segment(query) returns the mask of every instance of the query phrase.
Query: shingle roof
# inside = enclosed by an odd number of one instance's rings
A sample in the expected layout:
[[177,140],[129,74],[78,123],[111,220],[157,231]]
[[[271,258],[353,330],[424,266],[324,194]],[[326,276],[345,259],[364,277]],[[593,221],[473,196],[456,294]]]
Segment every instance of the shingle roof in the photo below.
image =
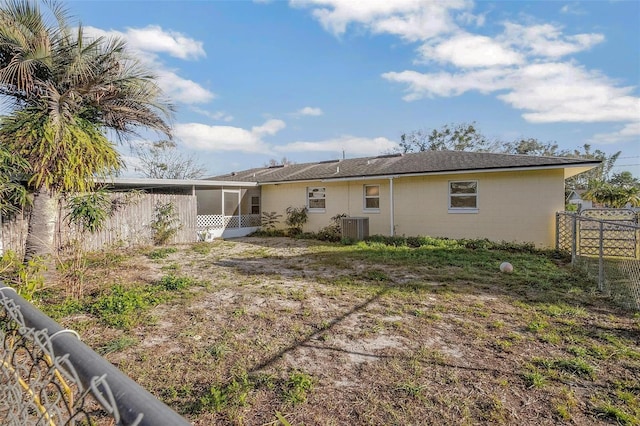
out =
[[427,151],[418,153],[383,155],[384,156],[336,160],[297,164],[282,166],[256,168],[208,178],[214,180],[224,181],[269,182],[283,182],[336,179],[414,174],[422,174],[507,169],[530,169],[588,166],[596,166],[600,161],[560,157],[546,157],[522,155],[454,151]]

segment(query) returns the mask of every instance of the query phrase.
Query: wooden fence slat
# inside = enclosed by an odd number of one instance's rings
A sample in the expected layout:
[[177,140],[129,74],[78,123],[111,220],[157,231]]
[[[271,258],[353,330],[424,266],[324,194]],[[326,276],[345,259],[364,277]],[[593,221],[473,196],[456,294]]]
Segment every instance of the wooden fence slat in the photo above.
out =
[[[174,203],[181,228],[170,242],[171,244],[193,242],[197,240],[197,200],[195,195],[167,194],[142,194],[130,196],[130,202],[119,208],[107,220],[103,229],[93,234],[87,235],[84,240],[84,246],[86,250],[93,251],[117,245],[122,245],[127,247],[152,244],[152,231],[149,224],[154,220],[156,203],[165,203],[169,202]],[[15,218],[3,220],[0,228],[4,251],[12,250],[23,256],[28,228],[28,213]],[[56,236],[56,245],[58,249],[69,243],[74,238],[75,232],[65,219],[66,209],[60,210]],[[125,197],[127,193],[111,193],[112,199]]]

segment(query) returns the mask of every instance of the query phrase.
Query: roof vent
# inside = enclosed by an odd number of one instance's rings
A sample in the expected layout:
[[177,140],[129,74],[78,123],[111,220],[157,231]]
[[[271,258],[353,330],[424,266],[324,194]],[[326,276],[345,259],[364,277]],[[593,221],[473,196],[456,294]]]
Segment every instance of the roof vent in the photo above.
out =
[[235,176],[236,174],[236,172],[231,172],[231,176]]
[[331,160],[327,160],[318,162],[317,164],[325,164],[336,163],[340,161],[339,159],[335,159]]
[[286,165],[282,164],[278,164],[280,165],[273,165],[268,167],[269,169],[282,168]]
[[401,153],[393,153],[391,154],[386,154],[377,156],[374,158],[387,158],[400,157],[404,155]]

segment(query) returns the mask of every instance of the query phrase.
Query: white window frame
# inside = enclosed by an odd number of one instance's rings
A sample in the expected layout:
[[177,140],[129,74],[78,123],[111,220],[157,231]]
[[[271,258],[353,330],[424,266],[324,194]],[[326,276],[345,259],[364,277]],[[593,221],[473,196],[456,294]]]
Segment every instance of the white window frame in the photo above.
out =
[[[259,196],[254,195],[250,196],[250,214],[261,214],[260,200],[260,196]],[[257,207],[258,209],[258,213],[253,213],[254,207]],[[257,199],[257,203],[254,203],[254,199]]]
[[[453,181],[448,181],[448,213],[478,213],[479,209],[479,186],[477,180],[457,180]],[[475,194],[452,194],[451,190],[452,184],[456,183],[475,183]],[[466,196],[471,196],[475,195],[476,200],[475,207],[452,207],[452,198]]]
[[[378,184],[367,184],[363,185],[363,211],[366,212],[372,213],[376,213],[380,212],[380,207],[375,208],[367,207],[367,199],[378,199],[378,206],[380,206],[380,185]],[[370,187],[377,187],[378,189],[378,195],[376,196],[367,196],[367,188]]]
[[[306,198],[306,203],[308,212],[313,213],[324,213],[326,209],[326,187],[307,187]],[[319,199],[323,199],[325,207],[320,208],[312,207],[310,205],[310,198]],[[321,197],[310,197],[309,195],[313,193],[322,194],[324,195]]]

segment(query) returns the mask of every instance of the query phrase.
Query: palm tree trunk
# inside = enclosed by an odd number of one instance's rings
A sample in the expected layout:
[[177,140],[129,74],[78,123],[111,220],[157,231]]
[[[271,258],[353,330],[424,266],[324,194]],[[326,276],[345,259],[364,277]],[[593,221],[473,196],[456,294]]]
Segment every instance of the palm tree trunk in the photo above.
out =
[[53,265],[54,242],[56,225],[58,217],[58,196],[52,196],[47,190],[35,192],[28,227],[28,232],[25,247],[25,262],[32,259],[37,256],[44,258],[47,266]]

